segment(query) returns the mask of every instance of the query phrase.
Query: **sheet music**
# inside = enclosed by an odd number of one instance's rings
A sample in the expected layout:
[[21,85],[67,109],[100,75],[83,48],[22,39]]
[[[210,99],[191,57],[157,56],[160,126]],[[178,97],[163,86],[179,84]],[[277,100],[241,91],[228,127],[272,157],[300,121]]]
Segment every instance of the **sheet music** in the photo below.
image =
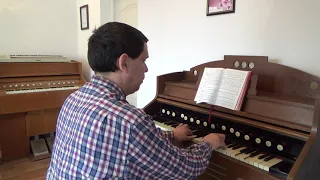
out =
[[205,68],[199,85],[197,93],[195,97],[195,101],[198,103],[205,102],[210,104],[214,104],[217,97],[221,81],[221,80],[224,70],[223,68]]
[[223,75],[221,84],[217,99],[215,103],[217,105],[225,107],[232,109],[235,109],[240,95],[241,93],[248,74],[248,71],[241,71],[230,69],[226,69]]

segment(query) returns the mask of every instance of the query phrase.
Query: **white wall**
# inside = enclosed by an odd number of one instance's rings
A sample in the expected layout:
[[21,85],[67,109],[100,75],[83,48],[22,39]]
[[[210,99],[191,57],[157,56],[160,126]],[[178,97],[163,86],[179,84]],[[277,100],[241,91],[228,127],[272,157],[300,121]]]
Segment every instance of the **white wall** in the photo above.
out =
[[[85,79],[89,81],[92,74],[92,72],[87,60],[87,58],[88,40],[92,33],[94,29],[99,27],[100,25],[100,0],[77,0],[77,16],[78,22],[77,26],[78,42],[78,59],[80,59],[83,65],[83,71]],[[80,7],[87,4],[88,4],[89,12],[89,29],[85,30],[81,30],[80,27]]]
[[[53,1],[47,0],[0,0],[0,53],[13,54],[35,54],[64,55],[83,63],[83,71],[85,79],[89,80],[91,76],[91,69],[87,62],[87,45],[88,39],[92,33],[93,29],[100,26],[100,0],[57,0]],[[89,20],[90,30],[80,30],[80,6],[84,5],[89,4]]]
[[77,29],[76,0],[57,0],[53,1],[49,0],[0,0],[0,53],[13,54],[50,54],[64,55],[73,58],[77,58]]
[[114,20],[114,0],[100,0],[100,24],[102,25],[106,23]]
[[192,67],[202,63],[219,59],[223,59],[223,55],[263,55],[268,56],[274,62],[286,65],[320,76],[320,53],[318,52],[320,48],[320,25],[319,21],[320,13],[317,8],[320,6],[320,1],[316,0],[308,0],[304,1],[292,0],[236,0],[236,12],[233,14],[228,14],[212,16],[206,16],[206,0],[189,1],[181,0],[139,0],[139,28],[149,39],[149,71],[146,75],[146,79],[138,92],[138,107],[143,107],[154,98],[156,91],[156,76],[162,74],[177,71],[188,70]]

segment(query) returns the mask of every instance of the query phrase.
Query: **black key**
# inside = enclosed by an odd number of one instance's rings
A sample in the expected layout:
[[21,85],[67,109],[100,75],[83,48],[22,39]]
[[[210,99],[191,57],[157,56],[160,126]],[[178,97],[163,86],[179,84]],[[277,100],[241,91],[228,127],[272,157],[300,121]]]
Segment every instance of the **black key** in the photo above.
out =
[[248,148],[246,149],[244,149],[246,150],[241,153],[245,154],[249,154],[255,151],[254,149]]
[[231,143],[226,146],[228,148],[234,145],[235,144]]
[[231,150],[235,150],[240,148],[244,146],[240,144],[231,148],[233,149]]
[[225,139],[225,144],[228,145],[232,143],[231,141],[226,141]]
[[205,136],[209,134],[210,132],[206,130],[208,129],[202,129],[204,128],[198,130],[204,135],[202,136]]
[[174,128],[178,126],[180,123],[176,123],[171,125],[173,126],[171,127],[175,127]]
[[250,149],[251,148],[248,148],[240,150],[241,153],[244,153],[249,151]]
[[160,122],[172,122],[172,120],[169,120],[162,117],[155,117],[157,118],[153,118]]
[[199,131],[197,130],[191,130],[193,134],[197,133]]
[[240,144],[237,143],[233,143],[235,144],[230,144],[230,145],[226,147],[230,148],[234,148],[232,147],[237,146]]
[[198,137],[203,137],[207,135],[206,133],[201,131],[197,131],[194,135],[196,135]]
[[266,154],[259,156],[258,159],[263,159],[269,156],[269,154]]
[[177,122],[174,122],[173,121],[172,126],[176,126],[175,127],[179,125],[181,123]]
[[232,143],[234,141],[231,140],[226,138],[225,141],[226,145],[228,145]]
[[168,122],[164,122],[164,124],[171,126],[177,124],[176,122],[170,121]]
[[250,149],[250,150],[245,153],[245,154],[249,154],[255,152],[257,150],[253,149]]
[[174,122],[170,121],[163,121],[161,122],[167,125],[170,125]]
[[265,162],[266,160],[266,162],[276,157],[274,156],[270,156],[264,159]]
[[248,156],[250,157],[254,157],[260,154],[261,153],[257,151],[252,153]]

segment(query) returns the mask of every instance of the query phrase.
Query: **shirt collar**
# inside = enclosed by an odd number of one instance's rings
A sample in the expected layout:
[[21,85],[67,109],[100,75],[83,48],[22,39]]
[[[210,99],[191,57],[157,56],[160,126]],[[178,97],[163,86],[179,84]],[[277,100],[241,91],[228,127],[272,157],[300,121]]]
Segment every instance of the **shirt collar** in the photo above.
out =
[[125,98],[126,96],[123,90],[115,83],[107,79],[100,76],[94,75],[93,75],[90,80],[92,84],[99,86],[102,86],[109,90],[109,92],[114,93],[116,97],[116,99],[120,100],[124,100],[127,98]]

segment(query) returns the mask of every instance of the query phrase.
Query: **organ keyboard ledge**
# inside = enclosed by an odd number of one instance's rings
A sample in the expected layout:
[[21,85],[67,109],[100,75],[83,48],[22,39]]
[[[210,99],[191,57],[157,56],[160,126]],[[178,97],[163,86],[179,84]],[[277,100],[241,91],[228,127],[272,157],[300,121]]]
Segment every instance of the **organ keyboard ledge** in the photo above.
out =
[[[198,143],[205,136],[210,133],[222,133],[226,135],[226,147],[216,149],[212,154],[207,170],[197,179],[214,179],[229,180],[233,179],[254,180],[260,179],[269,180],[281,179],[300,180],[315,180],[320,176],[319,167],[320,136],[318,130],[320,126],[320,78],[290,67],[268,62],[268,56],[240,56],[226,55],[223,60],[209,62],[193,67],[188,71],[178,72],[157,76],[157,92],[155,97],[149,104],[144,107],[145,112],[153,116],[155,125],[163,130],[171,130],[180,123],[188,124],[196,138],[192,143]],[[210,104],[196,104],[194,99],[205,67],[229,68],[252,71],[250,85],[240,111],[234,111],[214,105],[210,121],[207,120],[210,113]],[[252,64],[249,66],[241,66],[241,64]],[[191,144],[186,144],[186,149]]]

